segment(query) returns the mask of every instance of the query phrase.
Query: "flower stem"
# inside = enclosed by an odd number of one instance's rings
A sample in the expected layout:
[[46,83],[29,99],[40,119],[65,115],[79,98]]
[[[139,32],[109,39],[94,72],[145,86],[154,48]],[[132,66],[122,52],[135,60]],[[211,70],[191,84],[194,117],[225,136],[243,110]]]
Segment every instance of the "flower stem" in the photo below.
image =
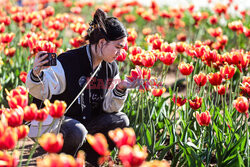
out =
[[18,167],[21,167],[22,165],[23,156],[24,148],[25,142],[26,144],[27,137],[25,137],[23,141],[22,149],[20,157],[20,159]]
[[33,155],[37,147],[38,143],[38,139],[40,136],[41,131],[42,127],[42,122],[39,122],[39,126],[38,133],[36,138],[35,143],[32,148],[29,156],[27,161],[26,166],[28,166]]

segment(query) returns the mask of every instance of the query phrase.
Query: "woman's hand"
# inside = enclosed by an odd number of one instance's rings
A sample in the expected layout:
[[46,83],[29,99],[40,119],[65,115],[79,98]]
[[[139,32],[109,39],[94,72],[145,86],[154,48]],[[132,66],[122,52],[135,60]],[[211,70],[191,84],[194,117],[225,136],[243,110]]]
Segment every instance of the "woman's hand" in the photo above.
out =
[[[45,51],[41,51],[37,53],[35,57],[35,59],[33,65],[33,73],[35,76],[39,76],[42,70],[47,68],[50,66],[42,66],[47,63],[48,63],[49,60],[45,60],[45,59],[48,55],[49,54],[44,54],[44,53],[48,53]],[[44,55],[42,55],[43,53]]]
[[133,81],[132,81],[126,77],[124,81],[123,79],[121,82],[117,84],[117,89],[121,91],[123,91],[129,88],[135,88],[139,86],[143,83],[143,79],[138,78]]

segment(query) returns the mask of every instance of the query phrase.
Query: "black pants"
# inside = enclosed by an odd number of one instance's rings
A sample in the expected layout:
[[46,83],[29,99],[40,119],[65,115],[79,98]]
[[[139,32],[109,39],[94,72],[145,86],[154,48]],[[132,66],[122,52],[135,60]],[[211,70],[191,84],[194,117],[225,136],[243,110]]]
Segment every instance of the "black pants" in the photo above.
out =
[[75,156],[76,156],[78,150],[82,150],[84,151],[86,156],[86,160],[90,163],[95,166],[99,166],[97,162],[99,157],[98,153],[96,153],[85,139],[87,134],[103,133],[106,137],[109,145],[109,149],[111,150],[113,149],[115,145],[112,141],[108,136],[108,131],[111,130],[118,128],[123,128],[129,126],[129,120],[126,114],[125,114],[121,112],[116,112],[118,113],[103,113],[96,118],[85,127],[85,126],[78,121],[69,117],[65,117],[65,119],[62,124],[60,132],[63,134],[64,142],[63,149],[62,147],[62,152]]

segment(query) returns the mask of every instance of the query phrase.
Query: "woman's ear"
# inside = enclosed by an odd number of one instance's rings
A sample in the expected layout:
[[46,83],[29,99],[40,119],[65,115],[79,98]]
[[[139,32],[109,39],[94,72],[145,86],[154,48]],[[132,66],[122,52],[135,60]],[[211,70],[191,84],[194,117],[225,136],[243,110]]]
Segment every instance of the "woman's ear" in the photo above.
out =
[[101,49],[107,42],[104,38],[103,38],[99,40],[98,45]]

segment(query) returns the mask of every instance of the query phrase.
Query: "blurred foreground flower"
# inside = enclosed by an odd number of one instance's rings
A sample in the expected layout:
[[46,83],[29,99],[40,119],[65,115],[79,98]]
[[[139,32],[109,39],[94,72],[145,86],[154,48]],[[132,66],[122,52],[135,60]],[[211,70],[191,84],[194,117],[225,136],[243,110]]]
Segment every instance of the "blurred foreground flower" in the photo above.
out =
[[14,149],[14,148],[16,145],[18,140],[18,136],[16,130],[14,128],[8,127],[7,127],[4,132],[3,134],[0,138],[0,150],[3,150]]
[[16,167],[18,166],[19,158],[19,152],[17,151],[15,151],[11,154],[7,153],[9,152],[4,151],[0,151],[0,166],[3,167]]
[[100,133],[98,133],[93,136],[89,134],[87,134],[87,138],[86,136],[88,142],[97,153],[102,156],[106,156],[110,154],[109,150],[108,149],[108,144],[106,139],[104,135]]
[[146,147],[141,148],[137,145],[136,145],[133,147],[126,145],[125,145],[120,148],[118,156],[120,160],[121,160],[124,167],[136,167],[141,165],[146,159],[148,154],[147,155],[147,151]]
[[58,135],[56,135],[52,133],[46,133],[42,135],[38,140],[39,143],[44,150],[50,153],[56,153],[60,151],[62,149],[64,141],[63,140],[63,136],[60,132]]
[[50,115],[54,118],[58,118],[62,117],[65,111],[67,105],[66,104],[64,101],[55,100],[53,104],[52,105],[48,99],[47,98],[44,102],[44,103],[46,107],[49,112]]
[[139,167],[170,167],[170,165],[167,161],[163,160],[162,161],[156,160],[151,160],[153,161],[145,162]]
[[71,167],[81,167],[85,166],[85,156],[83,151],[79,151],[75,160],[73,156],[62,153],[60,154],[54,154],[54,153],[46,155],[43,159],[38,158],[37,161],[37,167]]
[[118,128],[114,130],[110,130],[108,133],[109,137],[113,140],[118,148],[119,148],[124,145],[126,145],[133,146],[136,142],[136,136],[134,130],[131,128],[126,128],[122,129]]

